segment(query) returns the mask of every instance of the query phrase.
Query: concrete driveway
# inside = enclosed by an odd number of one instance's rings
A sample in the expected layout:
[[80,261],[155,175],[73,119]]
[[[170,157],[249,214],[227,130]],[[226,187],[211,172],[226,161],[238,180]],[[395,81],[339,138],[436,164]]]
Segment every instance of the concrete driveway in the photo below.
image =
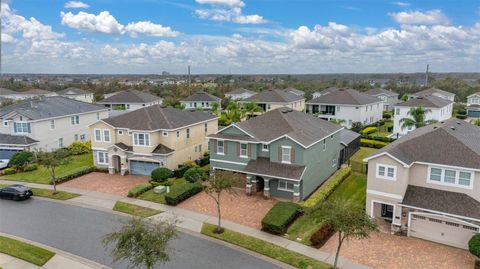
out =
[[115,195],[126,196],[129,190],[141,183],[148,182],[150,177],[142,176],[134,176],[130,175],[122,176],[118,174],[111,175],[106,173],[92,172],[61,184],[61,186],[89,190],[111,194]]

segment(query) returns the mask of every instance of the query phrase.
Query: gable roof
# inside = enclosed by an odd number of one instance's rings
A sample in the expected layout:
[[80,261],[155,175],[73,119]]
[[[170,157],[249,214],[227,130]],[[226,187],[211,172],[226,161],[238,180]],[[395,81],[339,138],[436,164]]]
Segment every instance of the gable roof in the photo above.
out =
[[340,142],[346,146],[348,145],[356,139],[361,136],[360,134],[350,130],[346,129],[342,129],[340,133]]
[[39,89],[31,89],[29,90],[28,90],[20,93],[24,94],[28,94],[41,95],[45,95],[55,93],[47,90]]
[[130,89],[130,90],[121,91],[113,95],[98,102],[96,102],[100,104],[119,103],[148,103],[157,101],[161,99],[160,97],[151,94],[146,92],[142,92],[137,90]]
[[214,102],[219,101],[222,99],[211,94],[207,93],[203,91],[200,91],[183,99],[181,101],[187,102],[192,101],[197,101]]
[[353,89],[347,88],[338,89],[334,88],[330,88],[321,92],[322,95],[318,97],[307,102],[309,104],[334,104],[357,105],[366,105],[375,103],[382,102],[382,100],[378,98],[365,93],[363,93]]
[[0,88],[0,96],[7,95],[16,95],[21,93],[8,89],[4,88]]
[[467,122],[454,119],[453,119],[419,128],[381,149],[374,154],[365,159],[368,160],[376,157],[382,154],[386,153],[396,158],[405,164],[410,165],[416,162],[421,162],[475,169],[480,169],[480,128]]
[[427,95],[420,97],[412,98],[406,101],[396,104],[396,106],[411,107],[416,107],[435,108],[441,108],[446,106],[452,103],[452,101],[447,100],[437,96],[431,95]]
[[225,95],[234,95],[246,93],[251,94],[256,94],[256,92],[243,88],[240,88],[236,89],[226,93]]
[[58,94],[65,95],[74,95],[87,94],[91,94],[90,92],[74,87],[71,87],[67,88],[58,92]]
[[437,93],[435,94],[440,94],[447,97],[455,96],[455,94],[453,93],[436,88],[429,88],[412,94],[412,96],[422,96],[431,95]]
[[27,136],[23,135],[13,135],[2,133],[0,133],[0,144],[5,145],[13,145],[24,146],[34,144],[38,142],[40,142]]
[[323,139],[342,129],[343,127],[329,122],[322,119],[311,116],[305,113],[293,110],[290,108],[278,108],[243,122],[237,123],[234,126],[254,137],[255,140],[259,142],[270,142],[286,135],[299,143],[306,148]]
[[476,96],[480,96],[480,92],[475,92],[477,93],[474,93],[466,97],[468,98],[472,97],[476,95]]
[[271,103],[288,103],[302,100],[306,99],[304,97],[294,93],[287,89],[274,89],[272,90],[266,90],[261,92],[242,101],[240,102],[248,102]]
[[59,96],[53,96],[51,97],[46,97],[23,101],[0,109],[0,117],[4,117],[12,112],[16,112],[32,120],[37,120],[49,118],[65,116],[89,112],[108,110],[105,107],[83,102],[68,98]]
[[381,88],[372,88],[365,92],[365,93],[373,96],[382,95],[382,94],[388,96],[398,96],[399,94],[390,90],[385,89]]
[[164,130],[175,129],[187,126],[209,120],[213,120],[217,117],[209,113],[177,109],[169,107],[164,108],[157,104],[158,105],[149,106],[114,117],[101,120],[114,127],[135,130],[151,131],[163,129]]
[[296,89],[297,88],[288,87],[290,88],[286,88],[286,90],[294,94],[303,96],[305,93],[304,91]]

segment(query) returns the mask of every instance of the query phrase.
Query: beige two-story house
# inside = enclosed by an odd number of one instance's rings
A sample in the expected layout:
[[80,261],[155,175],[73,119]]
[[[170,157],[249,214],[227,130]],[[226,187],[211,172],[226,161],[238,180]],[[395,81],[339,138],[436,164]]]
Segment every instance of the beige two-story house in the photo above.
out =
[[135,175],[150,175],[151,171],[158,167],[176,168],[185,161],[198,159],[208,150],[207,135],[214,133],[218,130],[218,118],[210,113],[182,110],[171,108],[164,108],[159,105],[153,105],[110,118],[101,120],[90,126],[90,133],[92,137],[92,147],[95,166],[108,169],[110,174],[119,173],[123,175],[127,173]]
[[368,170],[366,212],[372,217],[384,219],[392,224],[392,230],[406,233],[407,235],[461,248],[467,248],[468,240],[475,234],[479,232],[480,224],[480,128],[469,123],[453,119],[417,129],[365,159],[368,163]]

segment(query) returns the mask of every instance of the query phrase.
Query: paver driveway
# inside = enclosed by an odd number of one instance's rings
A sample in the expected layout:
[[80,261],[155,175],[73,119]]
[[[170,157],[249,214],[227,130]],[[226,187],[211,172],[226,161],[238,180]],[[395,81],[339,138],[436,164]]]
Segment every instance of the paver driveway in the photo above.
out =
[[[372,234],[370,238],[363,240],[352,240],[344,242],[340,255],[355,262],[367,265],[376,268],[402,269],[406,268],[439,269],[463,269],[461,268],[470,269],[474,267],[474,257],[468,251],[439,244],[411,237],[399,236],[380,232]],[[320,249],[327,252],[335,253],[339,235],[335,235]]]
[[[262,219],[265,215],[273,206],[277,201],[273,199],[266,199],[260,195],[254,195],[250,196],[246,195],[244,189],[235,189],[236,194],[222,193],[221,198],[221,209],[223,218],[243,225],[255,228],[260,228]],[[179,204],[178,207],[187,209],[212,216],[217,216],[217,210],[215,201],[204,192],[202,192],[194,196]]]
[[137,185],[141,183],[148,182],[149,177],[141,176],[134,176],[130,175],[122,176],[118,174],[111,175],[106,173],[92,172],[61,184],[63,186],[96,191],[106,193],[117,195],[126,196],[129,190]]

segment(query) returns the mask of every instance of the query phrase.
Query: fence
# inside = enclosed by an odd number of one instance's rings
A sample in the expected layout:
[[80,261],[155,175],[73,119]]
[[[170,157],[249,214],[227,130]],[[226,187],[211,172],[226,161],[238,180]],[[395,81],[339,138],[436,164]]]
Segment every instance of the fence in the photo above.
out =
[[365,174],[367,174],[368,170],[368,164],[363,162],[349,160],[349,164],[352,170],[353,171]]

